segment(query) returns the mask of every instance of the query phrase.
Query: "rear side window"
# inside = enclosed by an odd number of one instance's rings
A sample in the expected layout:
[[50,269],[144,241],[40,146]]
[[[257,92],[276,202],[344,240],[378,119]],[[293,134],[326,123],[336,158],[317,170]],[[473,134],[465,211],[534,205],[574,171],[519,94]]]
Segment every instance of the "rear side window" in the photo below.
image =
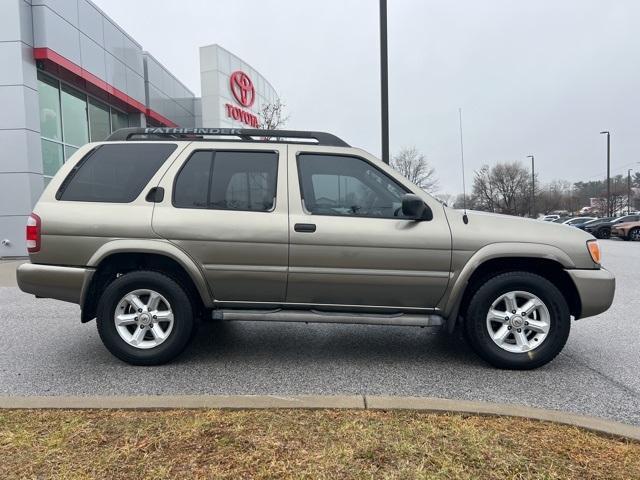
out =
[[178,146],[174,144],[150,144],[105,144],[98,147],[83,158],[65,180],[60,188],[57,196],[58,200],[119,203],[129,203],[136,199],[160,167]]
[[278,155],[274,152],[246,151],[242,152],[232,151],[196,151],[187,161],[179,173],[175,181],[173,205],[180,208],[204,208],[211,209],[267,212],[273,210],[275,204]]

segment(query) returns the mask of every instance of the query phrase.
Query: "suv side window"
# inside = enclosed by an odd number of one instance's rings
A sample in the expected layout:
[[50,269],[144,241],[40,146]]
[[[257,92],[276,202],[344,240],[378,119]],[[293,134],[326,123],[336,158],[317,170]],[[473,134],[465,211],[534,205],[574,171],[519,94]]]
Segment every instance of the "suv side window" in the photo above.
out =
[[126,203],[132,202],[139,196],[142,190],[164,162],[176,149],[178,145],[170,144],[147,143],[149,144],[104,144],[97,147],[79,161],[63,182],[56,195],[57,200],[95,202]]
[[397,218],[403,216],[401,211],[402,197],[407,192],[405,188],[364,160],[356,157],[325,154],[305,154],[298,154],[297,161],[303,204],[308,212],[315,215],[355,216],[381,218]]
[[211,209],[267,212],[272,210],[275,206],[278,154],[274,152],[248,151],[196,151],[190,157],[177,175],[174,188],[173,201],[174,206],[180,208],[202,208]]

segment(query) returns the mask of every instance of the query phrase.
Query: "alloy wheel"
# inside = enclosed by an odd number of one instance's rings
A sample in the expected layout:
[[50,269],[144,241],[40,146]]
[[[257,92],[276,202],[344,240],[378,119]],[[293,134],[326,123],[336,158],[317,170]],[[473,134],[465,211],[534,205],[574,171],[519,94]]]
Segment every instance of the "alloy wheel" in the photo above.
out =
[[511,291],[501,295],[492,303],[486,318],[486,326],[489,334],[494,343],[502,349],[512,353],[522,353],[531,351],[539,347],[544,341],[549,333],[551,322],[551,317],[548,309],[542,300],[532,293],[523,291]]
[[171,306],[165,297],[153,290],[147,289],[138,289],[124,295],[117,304],[114,314],[114,322],[119,335],[128,345],[141,349],[147,349],[156,347],[164,342],[170,335],[174,325],[174,316]]

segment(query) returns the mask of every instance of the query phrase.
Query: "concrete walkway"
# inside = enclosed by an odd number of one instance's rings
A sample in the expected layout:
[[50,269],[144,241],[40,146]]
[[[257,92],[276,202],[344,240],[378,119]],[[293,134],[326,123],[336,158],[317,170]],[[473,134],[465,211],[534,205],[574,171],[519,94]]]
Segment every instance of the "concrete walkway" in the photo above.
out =
[[307,409],[412,410],[441,413],[461,413],[479,415],[518,417],[570,425],[605,434],[640,441],[640,427],[633,426],[598,418],[551,410],[514,405],[420,397],[376,396],[271,396],[236,395],[226,396],[201,395],[186,395],[182,396],[12,396],[0,397],[0,408],[7,409],[192,409],[214,408],[229,409],[285,409],[298,408]]
[[17,287],[16,278],[16,270],[19,265],[28,261],[27,259],[11,260],[0,259],[0,287]]

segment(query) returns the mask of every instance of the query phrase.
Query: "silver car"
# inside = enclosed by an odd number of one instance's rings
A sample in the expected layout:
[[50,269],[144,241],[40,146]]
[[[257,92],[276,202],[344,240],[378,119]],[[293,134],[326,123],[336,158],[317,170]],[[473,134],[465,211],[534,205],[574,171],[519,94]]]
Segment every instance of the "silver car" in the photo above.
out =
[[601,266],[599,244],[590,234],[561,225],[514,217],[474,212],[465,213],[446,207],[373,156],[330,134],[314,132],[216,129],[136,128],[116,131],[107,141],[85,145],[65,164],[47,186],[29,220],[26,233],[31,262],[18,267],[18,286],[27,293],[80,304],[84,323],[96,318],[98,331],[106,347],[118,358],[135,365],[152,365],[170,361],[184,350],[201,320],[293,321],[411,326],[462,331],[477,354],[497,368],[532,369],[551,361],[563,349],[573,320],[603,313],[612,303],[615,287],[614,276]]

